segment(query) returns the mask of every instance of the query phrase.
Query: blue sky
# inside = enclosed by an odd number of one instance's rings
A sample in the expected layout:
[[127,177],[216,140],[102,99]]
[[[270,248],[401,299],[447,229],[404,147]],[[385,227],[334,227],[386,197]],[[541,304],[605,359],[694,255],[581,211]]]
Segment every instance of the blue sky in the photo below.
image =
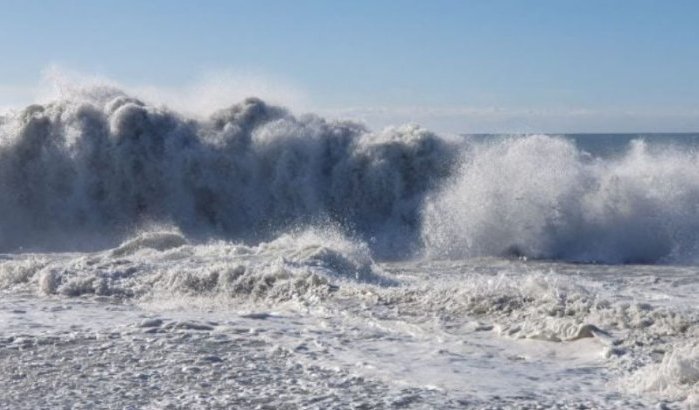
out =
[[[166,102],[203,101],[216,90],[209,102],[226,105],[251,92],[290,106],[294,111],[315,111],[327,116],[357,118],[377,127],[405,122],[417,122],[442,132],[691,131],[699,131],[699,1],[497,0],[472,1],[381,1],[264,1],[108,1],[0,1],[0,47],[4,61],[0,66],[0,106],[14,106],[34,100],[48,69],[70,72],[72,77],[97,75],[151,95],[167,95]],[[191,93],[202,88],[209,91],[191,99]]]

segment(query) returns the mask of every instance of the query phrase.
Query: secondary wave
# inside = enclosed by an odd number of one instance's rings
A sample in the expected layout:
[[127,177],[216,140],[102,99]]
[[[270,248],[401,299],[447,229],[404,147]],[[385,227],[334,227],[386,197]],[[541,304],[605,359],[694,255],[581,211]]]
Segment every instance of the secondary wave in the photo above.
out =
[[670,147],[651,146],[641,140],[633,141],[623,155],[605,159],[593,157],[581,150],[572,141],[548,136],[531,136],[475,146],[464,154],[461,168],[440,191],[432,195],[424,211],[423,237],[431,254],[440,257],[453,257],[506,254],[542,258],[616,263],[672,261],[691,262],[695,260],[699,243],[699,154]]

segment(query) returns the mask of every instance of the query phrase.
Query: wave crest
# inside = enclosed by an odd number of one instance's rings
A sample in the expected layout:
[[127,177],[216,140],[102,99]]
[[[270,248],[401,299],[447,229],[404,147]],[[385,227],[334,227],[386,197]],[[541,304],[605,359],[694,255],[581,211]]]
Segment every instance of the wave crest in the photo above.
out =
[[111,245],[144,224],[171,224],[189,235],[217,236],[229,239],[268,240],[289,227],[330,219],[367,239],[374,238],[375,250],[402,251],[416,241],[420,202],[440,178],[449,174],[451,151],[447,142],[422,128],[409,126],[372,134],[357,123],[324,120],[312,115],[298,117],[253,97],[200,121],[189,119],[161,107],[151,106],[117,91],[31,107],[2,120],[0,150],[0,249],[12,250],[22,246],[53,249]]

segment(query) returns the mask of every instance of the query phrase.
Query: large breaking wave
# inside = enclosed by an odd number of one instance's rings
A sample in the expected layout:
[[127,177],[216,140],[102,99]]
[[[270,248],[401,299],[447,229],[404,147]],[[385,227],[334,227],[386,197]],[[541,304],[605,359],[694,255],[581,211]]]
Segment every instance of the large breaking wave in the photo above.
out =
[[444,138],[414,125],[373,132],[354,122],[328,121],[313,115],[299,116],[254,98],[220,111],[205,120],[195,120],[163,107],[146,104],[117,90],[100,89],[68,100],[33,106],[0,117],[0,251],[15,251],[19,249],[63,250],[109,247],[139,231],[165,226],[176,228],[192,240],[213,238],[253,243],[272,240],[285,232],[305,226],[332,225],[367,243],[375,257],[405,258],[419,256],[446,258],[491,255],[514,255],[541,258],[611,262],[693,261],[699,244],[699,154],[691,151],[634,141],[621,156],[594,157],[563,137],[533,136],[477,142]]
[[418,240],[420,212],[425,195],[450,173],[456,153],[446,141],[418,127],[404,127],[373,134],[354,122],[329,122],[315,116],[295,117],[282,108],[271,106],[258,99],[250,99],[218,112],[205,121],[190,120],[165,108],[151,106],[114,90],[79,99],[32,106],[2,120],[0,163],[0,248],[75,246],[117,238],[146,225],[173,225],[189,235],[214,236],[239,240],[264,240],[294,226],[333,221],[373,242],[376,253],[403,252]]

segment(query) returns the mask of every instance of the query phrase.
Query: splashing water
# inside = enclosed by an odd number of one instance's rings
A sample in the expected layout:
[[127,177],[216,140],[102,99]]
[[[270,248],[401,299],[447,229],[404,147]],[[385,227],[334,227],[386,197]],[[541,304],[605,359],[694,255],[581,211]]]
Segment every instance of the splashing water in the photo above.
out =
[[[0,252],[0,287],[6,297],[0,312],[8,337],[0,339],[0,360],[12,372],[0,376],[3,385],[11,386],[2,401],[19,405],[32,396],[36,407],[67,406],[84,393],[61,381],[75,372],[78,356],[99,380],[119,380],[120,389],[83,385],[87,393],[107,397],[106,402],[126,405],[142,380],[153,380],[162,389],[188,405],[282,406],[288,399],[302,407],[316,402],[343,407],[363,401],[377,407],[449,407],[644,408],[650,403],[694,405],[698,389],[695,338],[699,316],[692,300],[699,288],[696,266],[699,237],[699,155],[691,144],[667,144],[648,138],[591,150],[570,137],[538,135],[491,138],[442,137],[414,125],[373,132],[354,122],[328,121],[313,115],[297,116],[253,97],[201,120],[144,102],[112,87],[87,87],[60,100],[11,112],[0,118]],[[44,371],[41,363],[50,363],[62,388],[44,389],[48,395],[30,395]],[[187,377],[191,372],[226,388],[212,393]],[[168,393],[139,404],[166,407]],[[117,370],[137,350],[142,360]],[[249,373],[250,379],[239,385],[228,384]]]

